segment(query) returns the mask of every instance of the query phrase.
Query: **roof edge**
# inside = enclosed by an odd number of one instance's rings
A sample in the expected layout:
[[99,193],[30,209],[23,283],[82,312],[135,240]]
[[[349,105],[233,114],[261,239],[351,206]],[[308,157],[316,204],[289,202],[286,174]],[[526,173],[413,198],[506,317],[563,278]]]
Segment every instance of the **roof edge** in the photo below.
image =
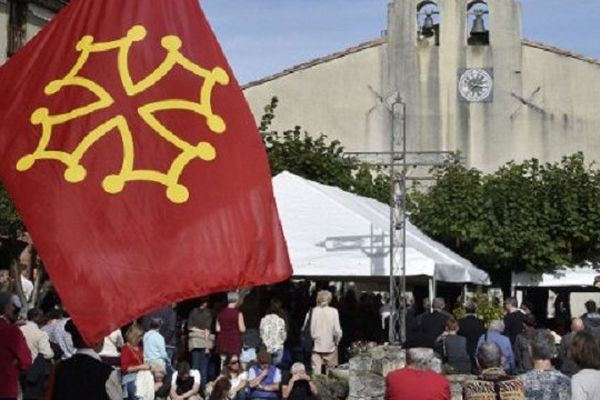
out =
[[385,38],[382,38],[374,40],[368,41],[335,53],[325,56],[313,59],[309,61],[293,66],[282,71],[257,80],[252,81],[241,86],[243,90],[289,75],[299,71],[307,69],[317,65],[347,56],[370,48],[379,46],[386,42]]
[[[386,38],[381,38],[368,41],[346,49],[333,53],[329,55],[313,59],[303,63],[293,66],[282,71],[242,85],[243,90],[257,86],[268,82],[312,67],[324,63],[337,59],[374,47],[380,46],[386,42]],[[598,59],[567,50],[558,47],[527,39],[522,39],[522,45],[550,52],[567,57],[597,65],[600,65],[600,59]]]
[[554,46],[531,40],[526,39],[522,39],[522,44],[526,46],[531,47],[550,52],[560,55],[575,59],[593,64],[600,65],[600,59],[598,59],[567,50]]

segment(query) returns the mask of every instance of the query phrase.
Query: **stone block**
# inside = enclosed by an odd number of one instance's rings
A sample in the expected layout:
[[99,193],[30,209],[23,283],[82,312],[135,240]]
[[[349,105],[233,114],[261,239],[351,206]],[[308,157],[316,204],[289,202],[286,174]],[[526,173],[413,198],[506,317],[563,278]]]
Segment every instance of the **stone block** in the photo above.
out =
[[372,369],[372,364],[373,358],[368,354],[360,354],[360,355],[353,357],[349,362],[351,374],[354,373],[367,372]]
[[367,400],[383,399],[385,392],[385,378],[375,373],[363,373],[359,374],[351,374],[349,382],[349,399],[363,399]]

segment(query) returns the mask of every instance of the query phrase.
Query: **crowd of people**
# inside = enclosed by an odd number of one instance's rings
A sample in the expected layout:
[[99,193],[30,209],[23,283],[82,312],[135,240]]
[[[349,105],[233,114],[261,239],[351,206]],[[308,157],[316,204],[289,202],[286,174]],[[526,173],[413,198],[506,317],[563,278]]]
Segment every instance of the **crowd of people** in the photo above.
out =
[[444,311],[444,299],[434,299],[433,310],[413,318],[411,327],[420,340],[418,347],[407,350],[407,367],[388,375],[386,381],[387,386],[386,400],[395,400],[408,398],[416,400],[423,399],[447,400],[451,398],[449,381],[443,376],[431,370],[431,358],[435,355],[442,359],[444,374],[476,374],[477,378],[463,383],[463,400],[491,399],[564,400],[585,400],[600,399],[600,317],[595,302],[590,300],[586,304],[587,312],[579,318],[573,318],[570,332],[562,337],[548,329],[538,326],[530,306],[518,308],[516,298],[508,298],[505,302],[505,315],[503,319],[491,321],[487,330],[482,319],[477,318],[475,304],[466,305],[467,315],[458,321]]
[[[45,313],[38,309],[29,309],[26,320],[18,317],[16,297],[0,292],[0,365],[5,366],[0,373],[0,399],[77,399],[84,398],[141,400],[146,399],[305,399],[318,398],[318,389],[312,378],[348,360],[348,348],[355,341],[384,343],[386,326],[390,313],[384,297],[371,293],[356,295],[352,289],[337,297],[335,287],[322,286],[312,289],[304,283],[289,284],[252,291],[241,299],[238,291],[217,295],[159,309],[108,335],[102,342],[89,346],[82,339],[76,327],[65,312],[55,308]],[[419,313],[412,306],[407,312],[407,367],[387,376],[387,399],[449,399],[449,385],[446,377],[428,369],[433,356],[442,360],[444,374],[476,374],[478,379],[465,382],[464,399],[508,398],[515,399],[600,399],[600,351],[600,316],[593,301],[586,303],[588,313],[572,320],[571,331],[562,338],[549,330],[541,328],[527,305],[518,307],[515,298],[505,300],[505,317],[486,326],[477,316],[475,304],[466,304],[466,316],[457,320],[447,311],[444,299],[436,298]]]
[[[66,313],[56,310],[44,314],[40,309],[30,309],[25,320],[19,317],[19,304],[11,294],[0,292],[0,395],[0,399],[79,399],[84,398],[141,400],[146,399],[195,400],[202,399],[314,399],[319,392],[310,375],[337,364],[337,350],[342,334],[337,310],[329,305],[333,297],[329,291],[321,291],[316,297],[316,307],[311,307],[299,329],[309,333],[315,352],[307,357],[294,358],[289,350],[290,315],[279,298],[272,296],[265,311],[261,313],[257,323],[247,327],[244,313],[239,309],[240,297],[238,292],[227,293],[222,303],[219,296],[196,299],[195,304],[183,318],[174,305],[157,310],[106,336],[102,342],[92,345],[86,344],[73,322]],[[245,313],[255,319],[256,312]],[[253,302],[250,294],[247,303]]]

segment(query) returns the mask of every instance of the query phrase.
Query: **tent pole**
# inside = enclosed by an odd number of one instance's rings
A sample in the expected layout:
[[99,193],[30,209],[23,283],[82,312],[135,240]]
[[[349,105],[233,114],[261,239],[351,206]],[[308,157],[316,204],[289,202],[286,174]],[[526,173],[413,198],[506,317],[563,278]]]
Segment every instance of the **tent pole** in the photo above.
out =
[[429,277],[428,280],[428,286],[429,304],[429,311],[432,312],[433,310],[433,300],[435,297],[434,278],[435,277]]
[[393,344],[397,343],[397,332],[398,312],[397,301],[398,295],[396,281],[396,254],[395,215],[396,211],[395,206],[396,200],[395,169],[395,107],[397,100],[395,98],[389,109],[390,113],[390,162],[389,166],[391,187],[390,185],[390,216],[389,239],[389,284],[390,306],[390,311],[388,333],[388,339],[389,343]]
[[[398,93],[393,93],[386,102],[389,106],[390,116],[390,176],[391,187],[390,216],[390,300],[391,310],[389,332],[389,342],[393,344],[403,344],[406,340],[406,218],[406,179],[408,166],[406,157],[407,153],[406,144],[406,132],[407,120],[406,105]],[[402,119],[402,127],[397,126],[396,122],[399,111]],[[397,106],[401,107],[398,111]]]

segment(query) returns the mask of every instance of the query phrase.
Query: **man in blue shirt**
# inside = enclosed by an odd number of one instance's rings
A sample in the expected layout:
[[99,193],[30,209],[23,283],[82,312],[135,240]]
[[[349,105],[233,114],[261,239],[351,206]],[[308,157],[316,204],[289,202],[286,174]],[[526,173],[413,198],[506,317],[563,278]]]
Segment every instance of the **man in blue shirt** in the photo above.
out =
[[168,369],[170,364],[166,350],[166,346],[164,337],[160,333],[159,331],[162,325],[162,319],[158,318],[153,318],[150,323],[149,330],[144,334],[143,338],[144,360],[146,364],[158,363],[165,367]]
[[481,345],[486,342],[494,342],[500,347],[503,357],[503,362],[502,367],[507,373],[511,373],[514,370],[515,366],[514,356],[511,344],[509,338],[501,333],[505,328],[503,320],[495,320],[491,322],[487,333],[483,334],[478,340],[477,351]]

